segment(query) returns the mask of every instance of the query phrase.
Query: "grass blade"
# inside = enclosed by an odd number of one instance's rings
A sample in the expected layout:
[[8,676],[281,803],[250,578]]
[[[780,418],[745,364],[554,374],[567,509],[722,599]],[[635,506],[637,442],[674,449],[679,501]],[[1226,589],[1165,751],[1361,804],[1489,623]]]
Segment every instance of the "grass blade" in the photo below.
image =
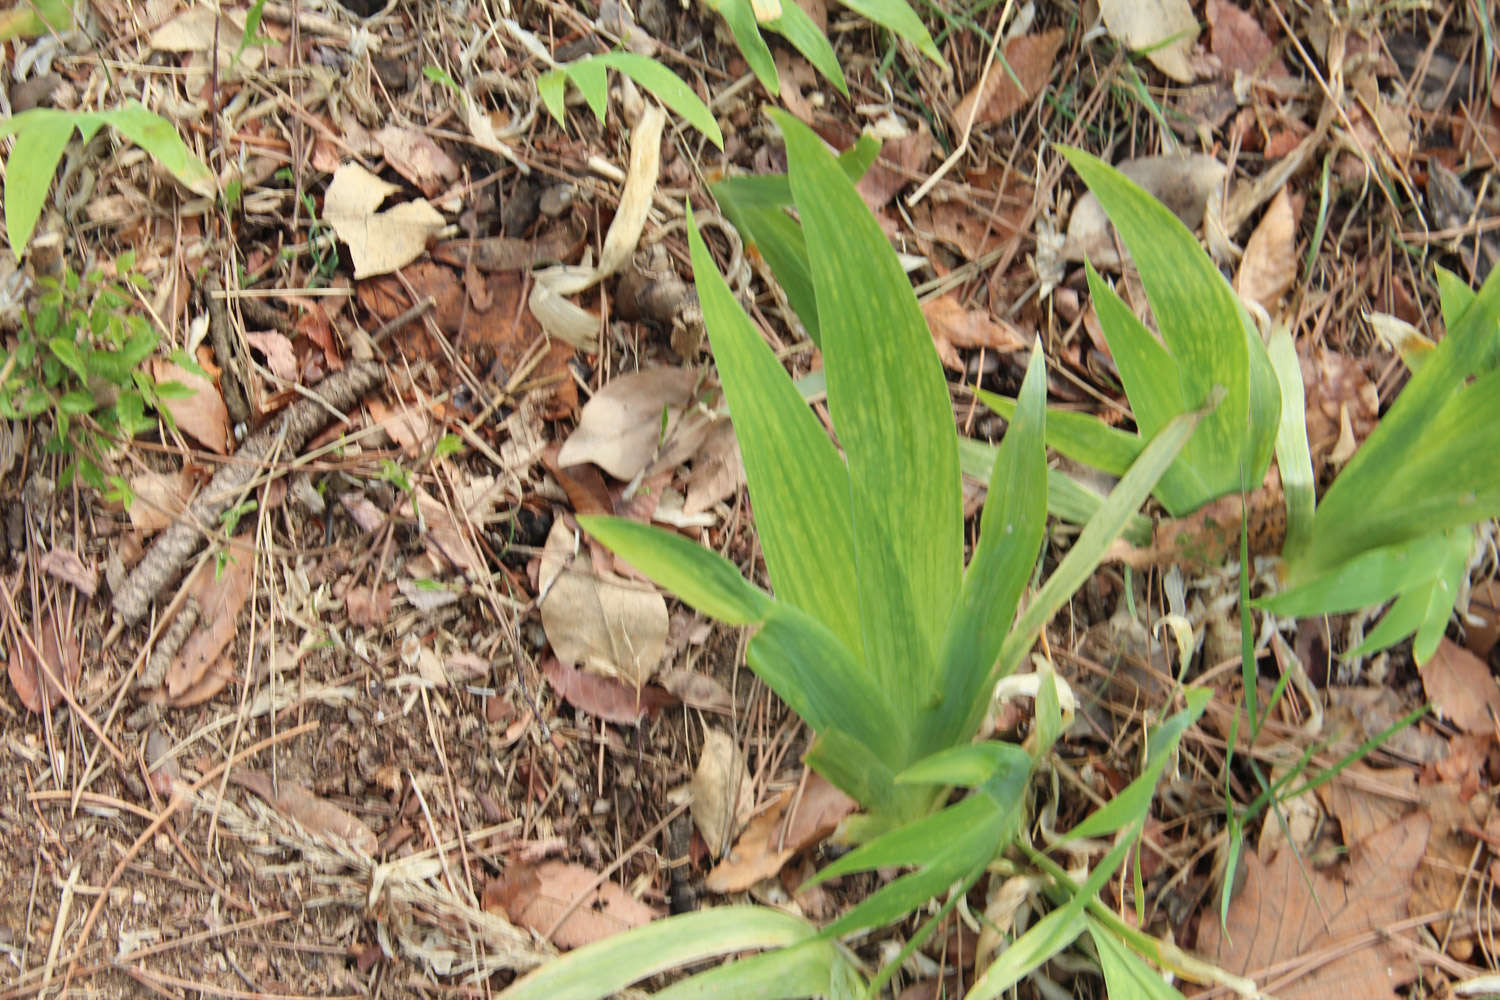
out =
[[46,113],[52,109],[33,109],[12,118],[8,124],[15,130],[16,137],[6,168],[4,199],[6,229],[13,253],[19,259],[34,232],[59,162],[75,127],[72,117],[63,112]]
[[615,51],[591,57],[593,61],[615,69],[629,77],[689,124],[695,128],[722,150],[723,146],[722,133],[710,109],[676,74],[657,61],[627,51]]

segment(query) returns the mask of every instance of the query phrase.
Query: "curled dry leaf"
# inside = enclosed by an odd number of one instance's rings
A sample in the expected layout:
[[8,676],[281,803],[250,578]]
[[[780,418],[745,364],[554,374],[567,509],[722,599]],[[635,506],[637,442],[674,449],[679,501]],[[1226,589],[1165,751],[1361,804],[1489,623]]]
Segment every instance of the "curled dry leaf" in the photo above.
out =
[[600,885],[598,874],[580,865],[558,861],[546,861],[534,866],[515,864],[508,866],[504,875],[489,882],[484,889],[483,907],[490,912],[501,912],[513,923],[541,934],[551,933],[553,942],[562,948],[576,948],[629,929],[645,925],[660,916],[657,911],[636,899],[608,878]]
[[374,420],[401,449],[406,456],[413,459],[422,457],[432,436],[432,422],[427,411],[410,404],[394,409],[373,398],[366,403]]
[[997,59],[993,65],[981,91],[978,85],[965,96],[952,111],[949,119],[960,132],[965,128],[972,112],[975,126],[1003,121],[1026,105],[1046,83],[1065,35],[1063,28],[1056,28],[1039,34],[1012,38],[1005,43],[1004,59],[1010,71]]
[[376,176],[357,164],[349,163],[339,166],[325,195],[323,215],[337,235],[349,246],[357,279],[389,273],[414,261],[425,253],[429,238],[435,236],[444,226],[443,216],[423,199],[404,202],[379,212],[380,204],[401,188]]
[[[1117,164],[1117,169],[1163,203],[1191,230],[1195,230],[1203,221],[1210,199],[1220,187],[1227,173],[1225,165],[1204,153],[1185,157],[1169,156],[1152,156],[1130,159]],[[1118,270],[1121,263],[1114,231],[1096,196],[1089,192],[1081,197],[1071,216],[1062,255],[1067,260],[1082,261],[1086,256],[1096,268]]]
[[165,358],[155,357],[150,360],[156,382],[177,381],[193,392],[189,396],[165,399],[163,403],[180,429],[217,454],[226,455],[232,448],[233,441],[228,413],[219,389],[212,381],[185,369]]
[[561,520],[554,523],[544,548],[540,581],[542,626],[559,660],[639,686],[647,682],[660,664],[669,628],[669,619],[664,598],[653,588],[594,570],[587,554],[575,554],[578,538]]
[[664,672],[660,678],[661,686],[690,708],[723,714],[733,714],[735,706],[731,693],[715,678],[688,668],[677,668]]
[[9,678],[18,698],[29,711],[40,714],[46,709],[56,708],[64,699],[58,680],[69,690],[75,689],[81,672],[81,662],[74,634],[71,630],[60,632],[51,611],[46,611],[41,617],[37,627],[30,633],[31,643],[23,641],[11,647],[12,654],[8,664]]
[[690,517],[705,512],[716,504],[733,496],[746,481],[743,460],[731,422],[727,419],[720,419],[713,422],[694,457],[682,510],[683,516]]
[[245,337],[250,346],[265,356],[267,368],[278,378],[291,382],[296,381],[298,376],[298,365],[292,342],[283,334],[276,331],[246,332]]
[[691,369],[662,367],[615,377],[582,407],[577,428],[568,436],[556,458],[562,467],[591,462],[622,481],[631,481],[651,463],[674,432],[682,429],[683,418],[702,375]]
[[230,779],[253,792],[275,808],[280,814],[315,836],[339,841],[366,855],[375,855],[379,842],[372,830],[355,816],[321,797],[302,785],[284,779],[274,783],[269,775],[257,771],[237,768],[230,772]]
[[993,318],[987,310],[970,310],[965,308],[951,292],[923,303],[922,310],[942,362],[945,366],[958,371],[964,370],[964,364],[958,353],[958,348],[984,348],[1002,353],[1008,353],[1026,349],[1029,345],[1025,337],[1011,325]]
[[751,778],[743,755],[734,739],[720,730],[706,729],[703,749],[691,783],[691,815],[713,858],[722,857],[732,840],[744,826],[753,810],[754,800]]

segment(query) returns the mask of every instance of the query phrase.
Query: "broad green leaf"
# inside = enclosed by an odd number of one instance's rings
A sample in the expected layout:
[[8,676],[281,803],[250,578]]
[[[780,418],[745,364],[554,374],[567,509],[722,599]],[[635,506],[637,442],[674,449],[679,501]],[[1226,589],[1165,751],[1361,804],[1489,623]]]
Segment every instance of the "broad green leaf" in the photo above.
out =
[[949,615],[935,677],[937,709],[923,718],[919,747],[926,752],[969,739],[980,723],[990,699],[986,687],[1002,644],[1014,620],[1020,596],[1031,579],[1046,525],[1047,475],[1045,456],[1045,361],[1039,342],[1033,348],[1015,416],[1010,422],[993,467],[981,520],[979,539],[963,579],[959,598]]
[[555,68],[538,75],[536,82],[539,96],[547,110],[560,125],[566,122],[566,95],[567,73],[564,68]]
[[752,906],[726,906],[670,917],[568,952],[516,981],[500,995],[507,1000],[594,1000],[614,993],[643,978],[693,962],[752,949],[788,948],[813,939],[819,931],[804,920],[774,909]]
[[1209,688],[1191,687],[1185,691],[1186,707],[1170,717],[1152,733],[1148,741],[1147,761],[1141,774],[1107,803],[1063,835],[1062,840],[1097,837],[1143,822],[1147,816],[1158,780],[1187,729],[1198,720],[1213,695]]
[[16,37],[35,38],[53,31],[60,35],[71,31],[74,24],[72,3],[67,0],[24,0],[0,15],[0,41],[7,41]]
[[1451,529],[1443,535],[1434,536],[1430,544],[1440,547],[1447,553],[1435,577],[1423,581],[1413,580],[1358,646],[1342,655],[1346,659],[1368,656],[1385,649],[1416,633],[1413,654],[1419,664],[1425,663],[1435,652],[1453,610],[1467,569],[1467,561],[1475,539],[1474,529]]
[[847,0],[844,5],[908,41],[941,68],[947,66],[926,28],[911,7],[903,0]]
[[858,657],[864,649],[859,624],[847,470],[828,435],[725,284],[689,215],[689,240],[696,285],[705,322],[743,458],[756,525],[776,598],[805,611],[829,628]]
[[1315,508],[1315,480],[1307,436],[1305,416],[1305,391],[1295,345],[1289,329],[1284,325],[1278,325],[1268,345],[1268,353],[1278,379],[1282,396],[1281,419],[1276,441],[1276,457],[1287,508],[1287,528],[1282,550],[1283,557],[1290,560],[1296,558],[1306,546],[1311,534]]
[[1404,591],[1410,584],[1436,579],[1445,559],[1445,548],[1439,535],[1425,535],[1418,538],[1366,551],[1324,574],[1252,602],[1253,606],[1278,615],[1300,617],[1350,612],[1378,604]]
[[615,69],[625,74],[713,142],[718,148],[723,149],[723,135],[710,109],[677,75],[657,61],[630,52],[616,51],[592,57],[592,61]]
[[[770,267],[798,318],[815,344],[821,343],[816,306],[802,227],[787,213],[792,204],[790,186],[784,174],[727,178],[711,186],[712,193],[724,214],[739,232],[747,247],[754,247]],[[839,163],[853,182],[857,183],[878,156],[881,143],[865,133],[855,145],[839,155]]]
[[1142,323],[1109,283],[1099,275],[1090,262],[1085,261],[1085,270],[1091,298],[1102,330],[1129,400],[1139,433],[1148,438],[1157,432],[1173,417],[1193,407],[1184,399],[1183,388],[1176,375],[1176,362],[1155,335]]
[[54,356],[76,374],[82,381],[87,381],[88,375],[83,356],[76,343],[71,340],[61,337],[55,337],[48,341],[48,348]]
[[1198,414],[1185,414],[1176,418],[1151,440],[1080,534],[1067,554],[1021,615],[1003,644],[995,677],[1003,677],[1014,671],[1030,648],[1040,630],[1093,572],[1111,544],[1147,497],[1164,472],[1177,457],[1198,423]]
[[951,747],[937,752],[902,771],[896,778],[897,783],[920,783],[967,787],[979,787],[992,779],[995,775],[1030,766],[1031,759],[1025,750],[1013,744],[996,741],[986,741]]
[[212,185],[213,175],[209,168],[189,150],[173,124],[138,103],[133,103],[125,108],[101,113],[99,118],[149,153],[183,185],[201,194],[206,192],[205,185]]
[[835,966],[844,966],[843,972],[848,973],[847,962],[839,953],[836,943],[825,939],[815,939],[743,959],[729,961],[718,967],[677,983],[655,994],[656,1000],[697,1000],[702,997],[717,1000],[778,1000],[814,996],[831,996]]
[[606,66],[596,58],[579,60],[562,67],[571,81],[576,85],[598,121],[603,122],[606,116],[608,101],[608,79]]
[[930,676],[942,643],[942,631],[959,590],[963,552],[961,486],[954,424],[946,383],[929,332],[907,278],[880,227],[819,136],[787,113],[770,111],[786,139],[791,190],[803,224],[817,302],[831,416],[847,460],[853,520],[856,583],[866,658],[896,702],[918,707],[931,697]]
[[1138,998],[1142,1000],[1183,1000],[1182,994],[1170,985],[1136,953],[1127,947],[1106,927],[1092,916],[1087,916],[1086,926],[1097,949],[1107,991],[1110,996]]
[[896,712],[892,701],[871,672],[830,630],[804,612],[783,602],[771,603],[763,624],[747,646],[747,663],[813,730],[837,729],[857,739],[885,762],[904,762],[909,751],[909,714]]
[[92,394],[86,390],[75,390],[64,394],[59,398],[58,407],[64,414],[79,415],[91,412],[97,404]]
[[13,253],[19,258],[28,244],[45,203],[58,164],[75,127],[73,117],[63,112],[46,113],[52,109],[33,109],[12,118],[4,124],[13,127],[16,136],[12,151],[7,161],[4,193],[6,230]]
[[779,96],[779,79],[772,54],[761,34],[750,0],[704,0],[705,5],[719,13],[724,19],[741,53],[754,74],[769,93],[774,96]]
[[746,625],[762,621],[771,608],[772,599],[743,578],[736,567],[721,556],[672,532],[623,518],[581,514],[577,519],[584,529],[638,570],[700,612],[731,625]]
[[[885,817],[901,817],[923,813],[924,796],[896,786],[895,773],[887,762],[865,742],[839,729],[825,728],[819,732],[803,759],[807,764],[856,801],[870,814],[882,817],[879,823],[865,828],[883,832],[889,822]],[[846,830],[845,836],[856,842],[869,839],[868,835],[854,836]]]
[[820,74],[833,83],[840,93],[847,97],[848,90],[842,71],[832,47],[826,37],[800,5],[790,0],[781,3],[782,16],[764,23],[765,27],[783,36]]
[[1500,507],[1500,482],[1475,456],[1495,453],[1493,442],[1500,433],[1493,418],[1500,406],[1496,398],[1495,366],[1500,349],[1500,271],[1492,272],[1477,296],[1459,290],[1455,279],[1438,274],[1448,331],[1325,494],[1315,515],[1313,535],[1305,551],[1288,566],[1292,587],[1324,575],[1363,551],[1401,543],[1443,528],[1472,524],[1495,516]]
[[[1188,475],[1201,481],[1204,494],[1193,501],[1193,508],[1229,493],[1258,486],[1268,465],[1279,421],[1280,397],[1263,343],[1232,290],[1183,224],[1163,205],[1110,166],[1080,150],[1064,147],[1060,149],[1098,198],[1132,256],[1150,301],[1184,411],[1203,405],[1218,388],[1225,396],[1183,451],[1179,476]],[[1158,387],[1148,391],[1147,410],[1157,419],[1157,409],[1172,399],[1160,373],[1144,376]],[[1127,378],[1127,394],[1133,389],[1125,372],[1129,358],[1120,358],[1122,375]]]

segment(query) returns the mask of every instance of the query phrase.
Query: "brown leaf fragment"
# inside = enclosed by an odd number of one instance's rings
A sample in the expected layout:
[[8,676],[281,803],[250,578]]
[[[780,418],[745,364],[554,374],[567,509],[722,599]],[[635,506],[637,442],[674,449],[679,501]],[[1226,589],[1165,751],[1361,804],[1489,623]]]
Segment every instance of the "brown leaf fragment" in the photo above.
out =
[[1396,989],[1411,981],[1421,970],[1408,951],[1383,939],[1385,930],[1407,916],[1411,882],[1426,849],[1431,822],[1423,813],[1414,813],[1352,848],[1350,862],[1334,875],[1315,868],[1283,849],[1269,863],[1246,851],[1243,882],[1231,901],[1226,928],[1221,928],[1217,906],[1206,909],[1199,920],[1199,949],[1214,963],[1234,973],[1248,975],[1269,967],[1293,965],[1316,955],[1325,959],[1289,983],[1261,983],[1282,1000],[1320,1000],[1332,996],[1377,1000],[1397,997]]
[[202,679],[236,636],[236,618],[252,590],[256,553],[248,543],[238,542],[231,545],[222,574],[216,573],[216,560],[212,558],[204,561],[183,585],[189,596],[196,600],[200,608],[200,626],[187,640],[167,671],[166,689],[174,704]]
[[746,481],[742,456],[732,424],[727,420],[718,420],[710,428],[693,460],[683,506],[683,516],[690,517],[708,510],[716,504],[733,496]]
[[550,686],[568,703],[578,709],[608,722],[624,725],[636,725],[652,711],[670,703],[671,697],[664,697],[661,689],[648,685],[638,690],[618,679],[585,672],[564,664],[555,657],[547,657],[541,662],[542,671]]
[[1002,353],[1009,353],[1026,349],[1029,345],[1024,335],[1009,324],[996,319],[986,310],[965,308],[954,294],[948,293],[922,303],[922,310],[943,365],[957,371],[964,371],[964,363],[958,352],[959,348],[982,348]]
[[385,583],[378,587],[367,585],[350,590],[345,596],[345,607],[351,624],[363,627],[379,627],[388,624],[392,611],[396,589],[395,583]]
[[1439,717],[1448,719],[1462,731],[1472,733],[1492,733],[1500,716],[1500,691],[1486,663],[1467,650],[1444,637],[1431,658],[1419,667],[1424,689]]
[[144,534],[153,534],[167,527],[185,508],[192,495],[192,487],[184,469],[174,472],[145,472],[131,478],[129,482],[134,498],[129,507],[128,512],[132,528]]
[[1471,652],[1482,659],[1487,659],[1500,638],[1500,579],[1493,578],[1474,585],[1471,591],[1467,626],[1466,645]]
[[1299,346],[1299,361],[1306,392],[1306,424],[1309,447],[1315,470],[1320,476],[1326,464],[1341,465],[1351,457],[1358,446],[1372,431],[1378,418],[1380,403],[1378,391],[1361,359],[1318,346]]
[[636,899],[608,878],[600,885],[598,874],[580,865],[558,861],[546,861],[533,867],[519,864],[508,866],[505,875],[485,886],[484,907],[490,911],[502,910],[511,922],[540,934],[551,933],[552,942],[563,948],[577,948],[620,932],[649,923],[660,915],[656,910]]
[[577,427],[563,444],[556,461],[565,467],[591,461],[617,479],[628,482],[649,465],[672,429],[681,420],[702,375],[693,369],[664,367],[615,377],[583,406]]
[[920,178],[934,147],[934,140],[925,122],[919,121],[916,128],[899,137],[885,139],[875,162],[855,187],[877,217],[898,191]]
[[72,585],[86,596],[93,596],[97,588],[98,573],[84,564],[77,554],[68,549],[54,548],[42,556],[38,561],[38,567],[45,572]]
[[1210,50],[1219,61],[1225,76],[1232,79],[1237,74],[1269,80],[1285,80],[1291,75],[1275,50],[1275,46],[1253,14],[1225,0],[1208,0],[1205,7],[1205,17],[1210,27]]
[[291,342],[284,334],[276,331],[266,332],[246,332],[245,337],[250,346],[265,355],[267,368],[277,377],[292,382],[298,378],[298,366],[295,351]]
[[771,805],[752,820],[728,854],[705,878],[705,887],[710,891],[724,893],[748,890],[759,882],[776,874],[796,854],[820,842],[836,830],[840,822],[856,808],[856,802],[815,773],[809,771],[802,786],[787,789]]
[[733,714],[735,705],[731,693],[715,678],[689,668],[678,668],[664,672],[659,679],[662,687],[689,707],[704,711],[726,714]]
[[413,127],[388,125],[374,134],[373,139],[380,147],[388,163],[407,180],[421,189],[426,196],[435,197],[459,178],[459,166],[425,133]]
[[81,661],[74,634],[70,631],[62,634],[56,626],[52,613],[47,610],[30,634],[31,642],[22,641],[14,647],[8,665],[9,678],[18,698],[29,711],[40,714],[46,709],[55,708],[65,699],[58,680],[70,690],[76,687],[81,671]]
[[236,768],[230,772],[230,779],[253,792],[275,808],[282,815],[313,835],[343,842],[363,854],[374,856],[379,842],[372,830],[351,813],[319,796],[304,786],[284,779],[274,783],[269,775],[258,771]]
[[233,440],[228,412],[219,389],[213,382],[183,368],[168,359],[156,357],[151,359],[153,375],[157,382],[177,381],[193,392],[191,396],[166,398],[163,403],[178,426],[201,444],[218,454],[224,455],[230,452]]
[[1235,283],[1236,290],[1242,297],[1258,303],[1273,315],[1279,300],[1296,279],[1298,267],[1295,247],[1297,214],[1287,189],[1283,187],[1273,199],[1247,243]]
[[1378,770],[1362,762],[1354,762],[1316,790],[1327,811],[1338,821],[1346,844],[1357,843],[1395,822],[1417,801],[1416,774],[1408,768]]
[[975,126],[1003,121],[1022,108],[1038,93],[1049,77],[1065,34],[1061,27],[1037,34],[1017,37],[1005,42],[1004,63],[997,59],[981,89],[977,84],[953,109],[949,118],[957,130],[963,131],[972,112]]

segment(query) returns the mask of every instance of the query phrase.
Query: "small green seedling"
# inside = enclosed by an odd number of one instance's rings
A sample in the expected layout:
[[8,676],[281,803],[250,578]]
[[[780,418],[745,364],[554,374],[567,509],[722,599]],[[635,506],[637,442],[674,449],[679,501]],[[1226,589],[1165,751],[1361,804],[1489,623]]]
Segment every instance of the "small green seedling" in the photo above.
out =
[[[160,339],[152,326],[136,309],[131,286],[146,287],[146,280],[134,271],[134,254],[127,253],[118,260],[113,277],[95,270],[82,277],[65,268],[62,279],[42,278],[43,291],[32,314],[24,315],[14,351],[0,353],[0,418],[30,420],[50,413],[54,429],[46,450],[71,458],[60,481],[70,484],[76,476],[102,491],[108,487],[99,463],[116,443],[156,427],[158,417],[171,425],[171,418],[161,401],[193,394],[179,382],[157,383],[139,366],[156,351]],[[180,349],[171,356],[183,368],[202,370]]]
[[12,252],[19,258],[33,234],[62,154],[76,129],[86,143],[106,124],[147,151],[184,186],[207,197],[214,194],[212,173],[185,145],[172,124],[134,101],[122,109],[97,112],[67,111],[49,108],[33,108],[0,122],[0,139],[15,135],[15,143],[6,164],[5,225]]

